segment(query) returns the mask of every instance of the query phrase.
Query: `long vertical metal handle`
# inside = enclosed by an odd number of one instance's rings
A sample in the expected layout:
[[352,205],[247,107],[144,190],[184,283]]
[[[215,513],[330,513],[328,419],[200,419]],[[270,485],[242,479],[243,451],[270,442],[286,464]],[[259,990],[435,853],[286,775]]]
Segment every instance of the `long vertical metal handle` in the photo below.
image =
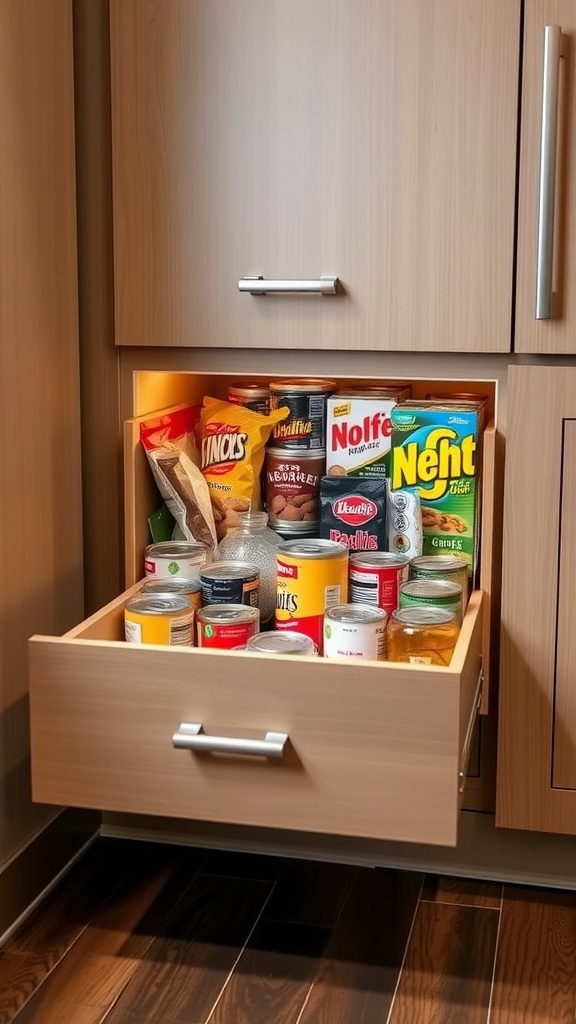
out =
[[538,320],[551,318],[555,187],[558,111],[559,75],[561,39],[561,26],[549,25],[544,28],[544,55],[540,160],[536,285],[536,302],[535,317]]

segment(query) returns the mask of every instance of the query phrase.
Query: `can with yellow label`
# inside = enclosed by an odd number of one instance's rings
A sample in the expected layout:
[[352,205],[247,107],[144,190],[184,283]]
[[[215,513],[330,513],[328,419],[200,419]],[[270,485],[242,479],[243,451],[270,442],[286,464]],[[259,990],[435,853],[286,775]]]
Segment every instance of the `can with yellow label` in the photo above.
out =
[[186,596],[172,596],[167,594],[147,595],[142,594],[133,598],[127,602],[124,613],[126,642],[165,645],[180,645],[191,646],[193,642],[194,608]]
[[301,540],[286,541],[278,546],[277,565],[277,602],[275,625],[277,630],[294,630],[305,634],[313,640],[317,653],[323,654],[323,623],[325,611],[332,606],[346,603],[348,599],[348,547],[335,541],[317,539]]

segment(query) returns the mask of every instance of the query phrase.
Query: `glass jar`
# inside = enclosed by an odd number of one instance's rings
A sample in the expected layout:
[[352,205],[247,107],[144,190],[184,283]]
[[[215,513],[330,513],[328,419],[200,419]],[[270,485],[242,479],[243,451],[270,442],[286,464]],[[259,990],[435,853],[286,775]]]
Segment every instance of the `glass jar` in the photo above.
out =
[[398,609],[391,614],[388,625],[387,636],[387,660],[419,665],[430,665],[447,666],[450,662],[459,632],[459,628],[453,611],[421,605]]
[[260,608],[261,620],[263,624],[272,620],[276,606],[277,570],[277,548],[282,539],[268,526],[268,516],[266,512],[254,512],[238,513],[238,526],[229,531],[219,546],[219,556],[226,561],[240,561],[254,563],[260,570]]

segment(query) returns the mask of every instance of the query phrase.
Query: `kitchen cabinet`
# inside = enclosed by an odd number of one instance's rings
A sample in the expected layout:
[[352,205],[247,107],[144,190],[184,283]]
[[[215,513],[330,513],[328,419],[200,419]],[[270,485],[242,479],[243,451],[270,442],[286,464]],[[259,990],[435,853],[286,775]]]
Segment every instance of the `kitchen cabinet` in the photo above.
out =
[[510,402],[506,467],[502,615],[497,824],[507,827],[576,834],[576,634],[574,628],[574,587],[576,499],[576,367],[522,366],[510,369]]
[[571,0],[527,0],[525,7],[523,58],[519,201],[515,352],[553,354],[576,354],[576,294],[572,285],[576,264],[576,195],[573,141],[576,125],[576,65],[574,59],[574,46],[576,38],[576,9]]
[[[110,0],[111,40],[115,306],[115,336],[117,345],[396,351],[507,352],[511,344],[520,0],[294,0],[289,4],[274,0]],[[253,294],[238,291],[239,279],[253,276],[290,283],[337,277],[336,294]]]

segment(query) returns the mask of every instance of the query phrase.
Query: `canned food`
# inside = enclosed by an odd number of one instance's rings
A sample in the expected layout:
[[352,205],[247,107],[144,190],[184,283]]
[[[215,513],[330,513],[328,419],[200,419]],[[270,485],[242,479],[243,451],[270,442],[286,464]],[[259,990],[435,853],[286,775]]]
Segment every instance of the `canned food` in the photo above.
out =
[[419,556],[411,560],[409,570],[409,580],[447,579],[462,586],[463,594],[463,607],[465,607],[468,597],[468,563],[463,559],[450,555],[438,555],[434,556]]
[[229,386],[228,393],[228,401],[233,404],[241,405],[263,415],[269,415],[270,409],[270,393],[268,387],[257,383],[236,383]]
[[189,580],[182,577],[177,577],[172,579],[150,579],[145,582],[142,587],[140,593],[152,596],[164,595],[173,596],[183,596],[189,599],[195,611],[199,610],[202,604],[201,584],[199,580]]
[[273,431],[274,444],[277,448],[306,451],[313,450],[326,451],[326,398],[335,392],[337,386],[333,381],[314,379],[299,378],[270,383],[270,397],[271,411],[285,406],[290,409],[290,414],[286,420],[275,425]]
[[209,546],[199,541],[184,541],[180,542],[166,541],[147,545],[144,565],[146,578],[172,578],[180,576],[189,579],[197,579],[199,575],[199,569],[211,560],[211,552]]
[[131,643],[192,646],[193,642],[194,610],[188,598],[181,595],[150,595],[140,594],[127,602],[124,609],[125,639]]
[[317,528],[319,517],[319,496],[320,482],[325,470],[325,452],[291,452],[283,449],[267,448],[265,461],[266,503],[271,526],[275,529],[284,526],[301,526],[305,529]]
[[272,631],[257,634],[249,640],[246,646],[246,650],[254,652],[277,655],[279,654],[305,656],[316,656],[316,650],[313,640],[307,635],[296,632],[284,632]]
[[424,605],[444,608],[454,613],[459,626],[462,622],[463,610],[463,591],[461,585],[449,580],[430,579],[432,580],[417,580],[404,583],[400,586],[400,599],[399,604],[400,608],[418,605]]
[[454,613],[446,609],[424,606],[415,606],[395,610],[390,617],[387,630],[387,657],[389,661],[423,665],[432,665],[445,666],[449,665],[455,646],[459,630]]
[[354,604],[348,604],[327,609],[324,618],[324,656],[328,658],[336,657],[377,660],[384,660],[386,656],[386,612],[373,606]]
[[342,544],[326,540],[291,540],[278,545],[276,629],[301,632],[312,638],[318,652],[322,654],[324,614],[327,608],[346,602],[348,586],[348,549]]
[[197,616],[198,628],[198,643],[199,647],[211,649],[232,649],[245,646],[251,638],[260,630],[260,617],[258,609],[239,604],[221,604],[201,609]]
[[260,572],[256,565],[246,562],[218,562],[204,568],[200,572],[200,579],[202,590],[202,602],[204,606],[230,603],[249,606],[257,608],[259,604]]
[[306,522],[296,523],[283,522],[274,524],[274,529],[283,540],[304,539],[318,539],[319,535],[319,528],[318,524]]
[[400,586],[408,579],[409,559],[404,556],[386,552],[357,552],[350,555],[350,601],[354,603],[374,605],[384,610],[388,615],[398,607]]

